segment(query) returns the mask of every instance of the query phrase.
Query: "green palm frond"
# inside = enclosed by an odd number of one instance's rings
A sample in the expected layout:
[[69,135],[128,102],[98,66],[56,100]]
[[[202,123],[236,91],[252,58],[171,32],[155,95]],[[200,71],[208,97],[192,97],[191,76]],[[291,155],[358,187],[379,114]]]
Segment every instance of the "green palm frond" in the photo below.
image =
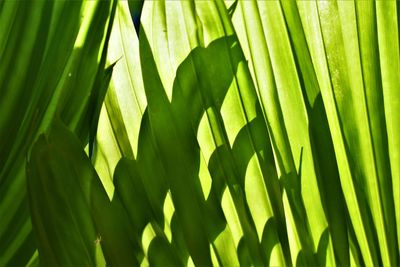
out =
[[[87,110],[90,102],[99,101],[92,97],[92,91],[97,89],[96,84],[102,83],[104,64],[99,61],[107,41],[105,39],[106,25],[110,23],[111,3],[47,1],[34,2],[24,1],[6,1],[1,3],[0,16],[2,21],[0,30],[1,48],[1,60],[0,75],[1,79],[0,127],[1,131],[0,156],[0,215],[1,219],[0,234],[0,266],[18,266],[27,264],[36,249],[27,202],[25,166],[28,152],[33,142],[41,132],[45,131],[55,116],[59,117],[85,141],[91,115]],[[91,29],[96,25],[96,30]]]
[[135,266],[141,265],[180,266],[398,266],[400,262],[400,134],[400,90],[397,80],[400,73],[398,6],[397,1],[235,1],[210,0],[206,1],[111,1],[69,1],[23,2],[7,1],[0,3],[0,86],[3,97],[0,101],[0,215],[0,266],[40,265],[82,266],[86,265]]

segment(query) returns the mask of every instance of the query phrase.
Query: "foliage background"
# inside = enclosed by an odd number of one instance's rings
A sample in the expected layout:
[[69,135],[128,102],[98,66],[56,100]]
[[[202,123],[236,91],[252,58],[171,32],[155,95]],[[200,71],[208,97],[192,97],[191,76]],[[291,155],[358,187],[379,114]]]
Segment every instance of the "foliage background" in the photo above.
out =
[[6,1],[0,2],[0,224],[0,266],[172,265],[343,266],[399,266],[400,220],[400,116],[398,3],[394,1],[163,1],[79,1]]

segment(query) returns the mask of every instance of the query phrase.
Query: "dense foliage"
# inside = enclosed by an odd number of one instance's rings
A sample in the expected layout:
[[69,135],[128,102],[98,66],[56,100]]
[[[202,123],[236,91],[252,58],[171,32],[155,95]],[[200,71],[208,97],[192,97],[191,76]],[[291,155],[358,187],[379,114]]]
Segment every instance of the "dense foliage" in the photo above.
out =
[[251,0],[131,1],[22,1],[4,0],[0,5],[0,266],[135,266],[142,265],[179,266],[400,266],[400,90],[399,3],[395,1],[299,1],[283,0],[261,1]]

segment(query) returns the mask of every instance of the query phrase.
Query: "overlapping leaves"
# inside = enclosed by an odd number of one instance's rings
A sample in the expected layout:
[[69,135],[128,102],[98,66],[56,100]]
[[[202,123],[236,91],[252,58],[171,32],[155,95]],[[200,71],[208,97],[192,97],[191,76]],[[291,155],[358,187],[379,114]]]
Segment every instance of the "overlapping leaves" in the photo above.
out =
[[101,89],[106,90],[111,70],[105,71],[107,27],[112,21],[111,2],[47,1],[3,1],[0,5],[0,36],[1,48],[0,53],[1,63],[0,72],[1,90],[0,111],[0,133],[1,137],[0,148],[0,215],[1,219],[0,234],[0,266],[15,266],[26,265],[33,256],[31,263],[37,264],[36,242],[32,232],[32,228],[28,207],[25,168],[27,156],[33,142],[39,134],[46,130],[55,116],[61,119],[76,133],[83,142],[87,141],[89,128],[93,125],[92,121],[97,121],[94,111],[102,102],[99,96]]
[[[228,9],[225,2],[217,1],[149,1],[144,4],[140,29],[134,29],[127,2],[118,3],[108,51],[109,62],[117,62],[101,112],[99,108],[105,86],[111,74],[101,68],[81,76],[79,85],[91,91],[92,104],[86,105],[81,96],[72,94],[60,116],[71,130],[56,121],[46,135],[40,136],[32,152],[28,167],[30,206],[42,264],[137,265],[250,265],[271,266],[360,265],[395,266],[399,264],[399,163],[400,97],[396,79],[399,73],[399,50],[397,2],[234,1]],[[83,140],[89,135],[91,162],[71,129]],[[76,59],[84,71],[93,62]],[[48,109],[44,114],[48,126],[54,112]],[[100,116],[95,144],[93,138],[99,111]],[[27,215],[19,217],[16,209],[14,217],[25,223]],[[13,229],[20,234],[31,232],[29,227],[25,231]],[[5,148],[14,149],[14,145],[4,143]],[[89,47],[91,38],[82,43]],[[0,18],[12,20],[12,15]],[[11,110],[11,103],[3,110]]]

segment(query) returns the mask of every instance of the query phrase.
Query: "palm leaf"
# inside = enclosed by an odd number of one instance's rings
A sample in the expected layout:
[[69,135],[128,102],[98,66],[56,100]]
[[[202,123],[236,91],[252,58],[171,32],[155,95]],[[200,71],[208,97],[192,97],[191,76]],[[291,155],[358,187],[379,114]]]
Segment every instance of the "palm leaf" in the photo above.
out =
[[[0,68],[0,85],[5,88],[0,110],[5,116],[0,118],[1,133],[0,182],[0,210],[6,222],[0,229],[0,247],[6,252],[0,258],[0,264],[39,265],[29,217],[30,211],[41,265],[178,265],[343,266],[397,266],[399,262],[399,150],[399,92],[396,79],[399,71],[398,3],[385,1],[231,1],[213,0],[206,1],[86,2],[82,3],[56,2],[39,3],[36,10],[25,9],[23,5],[9,1],[0,3],[0,52],[4,64]],[[37,138],[28,160],[29,201],[25,192],[25,156]],[[60,19],[69,12],[76,15],[63,24]],[[28,23],[17,19],[17,14],[27,15]],[[11,61],[15,66],[17,75],[11,77]],[[24,88],[31,83],[34,90],[25,93]],[[87,144],[89,159],[81,148]],[[40,62],[39,68],[33,68],[31,62]],[[66,33],[61,40],[58,33],[62,30]],[[106,57],[111,67],[105,70]],[[28,42],[18,42],[22,35]],[[77,197],[71,200],[66,192]]]
[[[52,2],[42,2],[37,5],[30,2],[21,2],[7,1],[2,6],[1,19],[9,19],[1,27],[2,53],[1,81],[4,94],[1,105],[1,169],[0,179],[1,183],[0,213],[3,222],[0,231],[0,246],[3,252],[0,258],[0,265],[23,265],[28,263],[36,248],[27,204],[25,166],[26,155],[37,136],[47,128],[54,116],[60,116],[78,132],[87,127],[87,120],[73,126],[74,122],[84,118],[93,87],[97,70],[105,67],[99,67],[97,59],[104,44],[104,31],[110,12],[110,3]],[[93,23],[99,26],[98,30],[88,32],[88,28],[79,27],[84,24],[91,25]],[[66,107],[76,107],[74,112],[67,116]],[[86,139],[87,134],[80,132],[81,139]],[[87,34],[89,42],[82,40]],[[103,80],[102,74],[95,79]],[[26,20],[15,19],[25,16]],[[86,60],[80,60],[86,53]],[[80,13],[84,16],[81,21]],[[70,19],[65,21],[65,16]],[[20,49],[21,53],[14,49]]]

